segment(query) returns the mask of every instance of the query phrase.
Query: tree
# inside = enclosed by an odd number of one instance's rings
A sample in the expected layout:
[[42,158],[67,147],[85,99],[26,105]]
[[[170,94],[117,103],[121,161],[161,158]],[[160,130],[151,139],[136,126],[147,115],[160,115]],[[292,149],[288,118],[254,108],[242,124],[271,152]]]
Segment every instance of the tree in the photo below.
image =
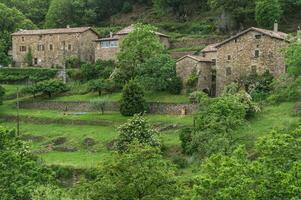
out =
[[120,73],[124,73],[125,80],[120,81],[125,82],[135,77],[136,77],[138,68],[141,64],[145,63],[148,59],[157,57],[164,53],[164,46],[160,42],[159,38],[155,33],[155,28],[150,25],[137,24],[134,26],[134,30],[125,37],[120,46],[120,51],[117,56],[120,68]]
[[132,116],[135,114],[144,113],[145,109],[145,106],[144,93],[142,89],[138,84],[138,83],[132,80],[125,85],[123,89],[121,102],[120,109],[121,114],[125,116]]
[[240,147],[235,150],[233,154],[227,156],[223,155],[215,155],[204,161],[200,169],[200,174],[196,179],[195,183],[192,190],[188,192],[192,199],[223,199],[227,200],[238,199],[300,199],[300,172],[301,162],[300,158],[301,148],[301,126],[295,130],[290,130],[273,132],[264,137],[260,138],[256,143],[254,151],[256,157],[252,156],[251,159],[244,147]]
[[98,92],[98,94],[100,97],[105,88],[105,84],[103,79],[99,79],[97,80],[93,80],[89,82],[89,91],[94,92]]
[[68,90],[67,86],[61,81],[57,80],[52,79],[54,80],[49,80],[40,82],[35,85],[34,87],[36,87],[35,90],[36,91],[38,91],[46,95],[50,98],[55,94],[63,93],[64,92],[68,91]]
[[13,199],[22,200],[31,200],[31,192],[37,187],[41,185],[48,184],[54,184],[53,174],[37,157],[30,153],[28,146],[17,136],[15,131],[11,130],[4,129],[3,127],[0,127],[0,164],[1,168],[0,173],[0,184],[1,200],[9,200]]
[[50,4],[50,6],[48,12],[46,16],[46,21],[44,26],[47,28],[62,28],[67,26],[65,25],[74,25],[70,23],[72,22],[72,0],[52,0]]
[[174,82],[173,79],[177,78],[175,61],[171,59],[169,55],[165,54],[163,54],[155,58],[152,58],[148,60],[140,66],[137,70],[137,78],[139,82],[143,85],[143,87],[149,89],[147,90],[160,91],[168,91],[168,90]]
[[0,65],[2,65],[7,66],[10,62],[9,55],[8,57],[8,52],[11,46],[11,37],[10,35],[11,33],[20,29],[33,29],[37,27],[29,20],[19,11],[15,8],[9,8],[3,4],[1,2],[0,4],[0,15],[4,20],[0,20]]
[[128,146],[136,142],[141,145],[147,145],[151,146],[156,147],[160,146],[160,143],[157,137],[159,133],[150,126],[146,119],[139,115],[136,115],[126,123],[118,128],[119,135],[118,137],[117,148],[119,152],[124,152],[128,150]]
[[301,75],[301,44],[297,42],[293,43],[291,43],[287,49],[285,51],[285,60],[288,67],[287,69],[289,75],[295,78]]
[[100,166],[97,172],[97,178],[93,181],[86,184],[82,191],[88,191],[87,195],[89,199],[93,199],[106,200],[104,199],[121,200],[136,199],[145,200],[149,199],[164,200],[170,200],[175,198],[179,193],[179,188],[177,188],[173,166],[167,161],[162,158],[158,149],[147,146],[142,146],[135,144],[137,145],[131,145],[128,152],[121,154],[116,154],[110,159],[105,160]]
[[233,95],[228,95],[220,97],[213,99],[209,99],[202,96],[200,104],[200,110],[195,119],[195,127],[190,131],[185,129],[181,134],[182,145],[185,152],[189,154],[197,154],[203,157],[209,156],[215,153],[222,153],[227,155],[232,152],[236,145],[236,140],[233,134],[233,130],[240,126],[244,121],[246,116],[246,106],[239,96]]
[[91,101],[92,106],[90,107],[93,109],[97,111],[100,111],[102,114],[103,116],[106,107],[108,103],[109,102],[105,99],[97,99],[99,100],[95,100]]
[[262,27],[267,28],[272,28],[275,21],[275,20],[278,21],[280,20],[283,12],[279,0],[257,0],[256,2],[255,17],[257,24]]

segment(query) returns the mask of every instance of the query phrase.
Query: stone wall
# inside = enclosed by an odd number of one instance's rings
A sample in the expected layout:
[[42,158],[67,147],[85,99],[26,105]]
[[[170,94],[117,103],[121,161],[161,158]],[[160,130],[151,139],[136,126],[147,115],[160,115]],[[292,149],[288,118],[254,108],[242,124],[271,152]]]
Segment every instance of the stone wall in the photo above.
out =
[[211,82],[212,78],[211,69],[213,64],[209,62],[201,62],[196,60],[189,57],[187,57],[177,62],[177,66],[176,68],[178,76],[180,77],[183,82],[184,88],[185,90],[187,87],[187,81],[195,68],[197,72],[199,76],[198,80],[197,87],[200,90],[206,90],[210,91],[211,89]]
[[[90,102],[73,102],[51,101],[22,101],[24,102],[20,102],[20,108],[29,109],[42,109],[57,110],[69,112],[69,111],[82,112],[86,112],[95,111],[92,107]],[[148,107],[149,113],[156,114],[167,114],[174,115],[191,114],[196,111],[197,111],[198,107],[198,105],[185,103],[181,104],[171,103],[156,103],[150,102],[149,104],[148,102]],[[105,111],[114,112],[119,112],[119,107],[120,107],[119,103],[115,102],[108,102]]]
[[[34,66],[50,67],[55,66],[63,66],[65,62],[65,58],[72,56],[76,56],[80,58],[84,61],[94,61],[94,55],[95,43],[92,41],[97,39],[98,37],[95,33],[90,30],[82,33],[58,34],[34,35],[24,35],[12,36],[13,60],[17,66],[21,67],[26,66],[25,59],[26,54],[29,52],[29,48],[31,49],[33,57],[33,61]],[[44,45],[44,50],[38,51],[38,45]],[[26,46],[26,51],[20,51],[21,46]],[[35,59],[37,60],[37,64],[34,64]]]
[[[256,69],[256,72],[260,74],[268,70],[275,76],[285,73],[285,66],[284,57],[281,52],[288,44],[288,43],[282,40],[276,39],[262,34],[259,38],[254,37],[260,33],[254,31],[250,31],[236,39],[234,39],[223,45],[218,48],[216,69],[217,71],[217,95],[221,94],[225,86],[231,82],[239,79],[251,73],[252,73],[252,69]],[[255,50],[259,50],[259,55],[257,58],[255,55]]]

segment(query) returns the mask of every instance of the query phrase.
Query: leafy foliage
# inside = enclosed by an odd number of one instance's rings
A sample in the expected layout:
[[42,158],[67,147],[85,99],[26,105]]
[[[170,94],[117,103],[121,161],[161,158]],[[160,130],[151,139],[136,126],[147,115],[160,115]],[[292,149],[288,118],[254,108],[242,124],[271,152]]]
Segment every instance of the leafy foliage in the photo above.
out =
[[120,109],[121,114],[125,116],[132,116],[135,114],[137,114],[144,113],[145,109],[145,106],[144,93],[142,89],[138,84],[138,83],[132,80],[125,85],[125,86],[123,90],[121,102]]
[[120,68],[119,73],[123,73],[124,80],[120,80],[121,82],[125,82],[131,79],[136,77],[138,69],[142,63],[146,63],[146,61],[152,58],[156,58],[164,53],[164,46],[160,42],[159,38],[155,33],[155,28],[150,25],[136,24],[133,31],[126,36],[122,42],[120,46],[120,51],[117,55]]
[[38,83],[31,88],[31,90],[36,92],[38,93],[42,93],[46,95],[50,98],[55,94],[59,94],[68,91],[68,87],[61,81],[57,80],[52,79],[54,80],[43,81]]
[[116,66],[115,62],[111,60],[107,61],[99,60],[94,64],[85,64],[81,65],[80,72],[81,70],[81,76],[83,80],[81,81],[87,81],[95,79],[100,79],[100,78],[104,79],[108,79],[113,72]]
[[256,3],[256,21],[258,25],[265,28],[269,28],[273,27],[275,20],[279,21],[281,18],[283,11],[280,3],[279,0],[257,0]]
[[21,141],[19,137],[17,137],[16,132],[11,130],[7,130],[2,127],[0,129],[0,164],[1,168],[0,175],[0,183],[1,199],[6,200],[16,199],[17,200],[31,200],[30,194],[37,186],[47,184],[53,184],[53,174],[38,158],[31,154],[27,145]]
[[285,60],[288,67],[288,73],[289,75],[294,77],[301,76],[301,44],[297,42],[290,44],[288,48],[286,49],[285,54]]
[[158,149],[146,146],[141,146],[137,145],[131,145],[128,152],[121,154],[117,154],[111,159],[105,160],[100,166],[97,173],[97,178],[93,181],[87,184],[81,191],[88,191],[87,195],[89,199],[97,199],[101,200],[108,199],[141,199],[146,200],[146,199],[169,200],[174,199],[179,193],[175,178],[175,173],[171,164],[163,159]]
[[158,136],[158,132],[152,128],[151,127],[146,120],[146,119],[139,115],[136,115],[126,123],[118,128],[119,135],[118,137],[117,148],[119,152],[123,152],[127,151],[129,146],[134,143],[137,143],[141,145],[147,145],[151,146],[156,147],[160,146],[160,143],[157,137]]

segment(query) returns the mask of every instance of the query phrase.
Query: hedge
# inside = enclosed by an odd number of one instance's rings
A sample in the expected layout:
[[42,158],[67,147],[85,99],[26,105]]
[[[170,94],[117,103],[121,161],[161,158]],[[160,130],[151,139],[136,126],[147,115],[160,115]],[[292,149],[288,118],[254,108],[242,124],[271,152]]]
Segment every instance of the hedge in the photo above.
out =
[[0,68],[0,82],[3,83],[20,82],[24,82],[28,81],[33,82],[37,82],[45,80],[47,80],[55,78],[58,72],[59,71],[55,69],[35,68]]

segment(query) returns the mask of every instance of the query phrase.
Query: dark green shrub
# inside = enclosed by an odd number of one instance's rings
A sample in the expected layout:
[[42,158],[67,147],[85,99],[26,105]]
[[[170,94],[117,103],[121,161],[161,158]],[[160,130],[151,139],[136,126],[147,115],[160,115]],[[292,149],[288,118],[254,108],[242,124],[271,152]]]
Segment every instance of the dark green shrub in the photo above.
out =
[[125,86],[122,93],[122,97],[121,101],[120,110],[121,114],[125,116],[132,116],[135,114],[144,113],[145,111],[145,106],[144,93],[142,89],[138,84],[138,83],[132,80],[125,85]]
[[84,77],[84,76],[81,70],[75,69],[70,69],[72,70],[68,70],[67,73],[69,78],[73,81],[83,81]]
[[181,78],[177,76],[173,77],[170,80],[168,87],[167,86],[167,91],[172,94],[180,94],[182,90],[182,86],[183,87]]
[[5,94],[5,90],[1,85],[0,87],[0,104],[4,103],[3,102],[3,99]]
[[83,63],[79,57],[75,56],[70,56],[72,57],[67,58],[65,62],[66,68],[80,68],[80,67]]
[[107,61],[99,60],[94,64],[85,64],[81,66],[81,73],[83,77],[83,81],[87,81],[95,79],[108,79],[113,72],[116,66],[115,62],[111,60]]
[[181,145],[183,153],[190,155],[194,152],[193,151],[191,148],[191,145],[193,134],[192,135],[193,131],[191,128],[186,128],[182,129],[180,133],[180,137]]

